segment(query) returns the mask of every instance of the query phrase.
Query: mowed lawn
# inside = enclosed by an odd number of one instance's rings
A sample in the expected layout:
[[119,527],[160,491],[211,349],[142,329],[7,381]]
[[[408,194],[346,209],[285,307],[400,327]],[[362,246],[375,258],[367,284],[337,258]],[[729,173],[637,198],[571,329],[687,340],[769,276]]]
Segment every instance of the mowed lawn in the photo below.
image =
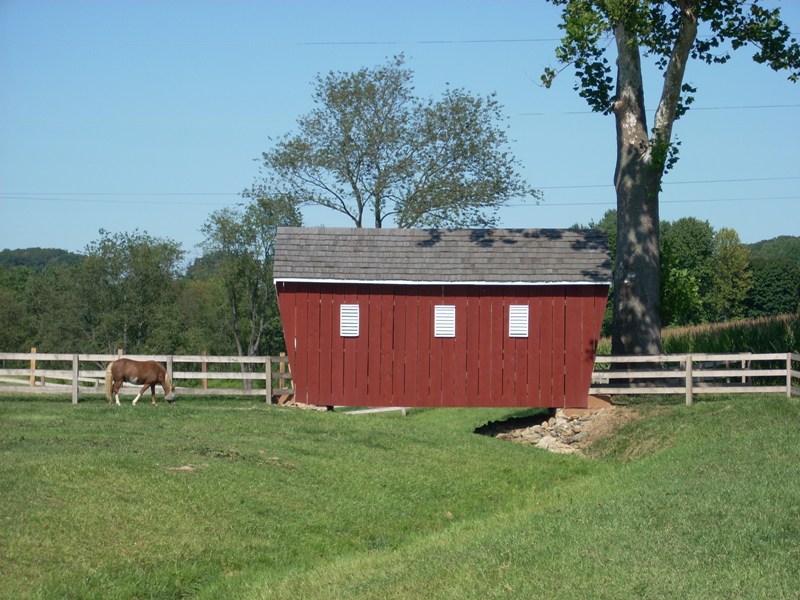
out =
[[800,587],[800,401],[777,396],[731,397],[697,401],[693,407],[644,401],[630,407],[639,417],[593,447],[593,457],[562,456],[476,434],[473,430],[489,421],[532,414],[524,410],[441,409],[363,416],[287,409],[242,401],[179,400],[176,405],[110,407],[98,398],[73,406],[67,401],[0,398],[0,598],[634,598],[798,598]]

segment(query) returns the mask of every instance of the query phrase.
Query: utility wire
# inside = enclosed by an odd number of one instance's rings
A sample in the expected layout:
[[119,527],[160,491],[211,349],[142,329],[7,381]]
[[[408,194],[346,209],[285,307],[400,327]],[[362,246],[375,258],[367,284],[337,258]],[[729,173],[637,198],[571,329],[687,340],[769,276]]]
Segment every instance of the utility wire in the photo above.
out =
[[[109,196],[158,196],[162,197],[179,196],[185,197],[204,196],[231,196],[240,197],[240,192],[116,192],[112,191],[100,192],[25,192],[18,191],[14,192],[0,192],[0,198],[24,200],[36,196]],[[775,177],[737,178],[676,181],[664,181],[662,185],[682,185],[730,183],[799,180],[800,176],[777,176]],[[600,188],[613,187],[613,184],[604,183],[603,184],[569,185],[541,186],[533,186],[541,190],[565,189]]]

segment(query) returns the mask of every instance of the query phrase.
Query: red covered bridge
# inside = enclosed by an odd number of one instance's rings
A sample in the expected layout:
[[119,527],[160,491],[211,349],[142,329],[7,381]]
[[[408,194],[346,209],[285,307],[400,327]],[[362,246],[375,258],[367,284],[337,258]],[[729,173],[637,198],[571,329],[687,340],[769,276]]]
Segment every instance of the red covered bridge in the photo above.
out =
[[606,238],[602,232],[542,229],[464,230],[279,228],[276,240],[274,274],[286,344],[298,401],[321,405],[440,407],[506,406],[511,407],[585,407],[611,275]]

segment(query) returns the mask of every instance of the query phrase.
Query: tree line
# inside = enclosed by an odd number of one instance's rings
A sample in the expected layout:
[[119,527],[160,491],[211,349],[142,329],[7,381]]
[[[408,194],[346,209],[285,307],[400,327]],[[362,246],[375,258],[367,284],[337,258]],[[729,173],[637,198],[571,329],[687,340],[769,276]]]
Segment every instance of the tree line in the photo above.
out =
[[173,354],[274,355],[285,349],[272,279],[273,245],[277,226],[301,226],[300,213],[291,205],[257,201],[241,208],[228,208],[212,213],[204,225],[204,254],[189,265],[184,266],[185,250],[174,240],[157,238],[140,231],[115,233],[100,230],[98,239],[88,244],[82,256],[56,250],[33,249],[2,252],[0,257],[0,347],[4,351],[26,351],[32,346],[43,352],[113,353],[120,349],[133,354],[169,353]]
[[[0,350],[23,352],[34,346],[43,352],[112,353],[121,348],[130,353],[273,355],[285,350],[272,276],[273,246],[277,226],[301,226],[300,213],[282,202],[255,202],[238,209],[227,208],[211,214],[204,226],[203,255],[185,266],[185,250],[174,240],[156,238],[144,232],[112,233],[101,229],[98,239],[88,244],[83,255],[48,249],[5,250],[0,253]],[[734,229],[714,229],[708,222],[689,217],[661,224],[661,320],[668,326],[726,321],[800,311],[800,237],[787,236],[747,246],[741,243]],[[598,221],[590,221],[586,226],[607,230],[613,254],[617,212],[611,209]],[[612,310],[610,302],[603,328],[610,331]]]
[[[735,230],[728,228],[715,229],[709,222],[686,216],[675,221],[661,221],[660,226],[660,294],[658,306],[661,323],[665,326],[674,326],[724,322],[745,318],[794,313],[800,311],[800,237],[784,236],[750,245],[742,244]],[[575,224],[575,228],[592,227],[607,231],[614,269],[616,265],[617,210],[607,211],[599,221],[591,221],[586,225]],[[610,334],[614,288],[604,320],[604,334]]]

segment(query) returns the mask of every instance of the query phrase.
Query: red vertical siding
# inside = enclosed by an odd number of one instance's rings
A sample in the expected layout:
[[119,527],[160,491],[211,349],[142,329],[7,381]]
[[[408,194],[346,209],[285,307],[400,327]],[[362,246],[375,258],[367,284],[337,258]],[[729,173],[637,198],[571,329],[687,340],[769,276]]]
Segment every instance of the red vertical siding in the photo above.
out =
[[479,378],[478,393],[477,397],[484,400],[489,406],[500,400],[496,393],[493,378],[493,368],[492,363],[494,351],[494,346],[492,342],[492,330],[491,326],[493,302],[488,288],[482,287],[478,301],[479,324],[477,357]]
[[[339,285],[332,286],[327,310],[323,310],[321,314],[322,327],[324,327],[326,316],[329,320],[327,329],[330,340],[330,392],[332,405],[341,404],[344,398],[344,379],[345,375],[344,366],[347,352],[345,343],[348,339],[340,336],[340,307],[343,303],[343,297],[346,292],[346,287]],[[324,343],[321,339],[321,347]]]
[[494,295],[490,296],[490,316],[489,321],[486,325],[490,332],[490,353],[488,359],[489,368],[491,372],[491,395],[490,406],[503,406],[508,405],[507,392],[503,375],[505,355],[504,341],[503,304],[502,291],[499,287]]
[[[405,313],[405,326],[401,333],[405,339],[405,345],[406,353],[404,359],[404,397],[406,401],[416,405],[422,402],[422,397],[419,393],[417,357],[421,334],[418,319],[418,313],[419,295],[413,290],[408,288],[403,290]],[[399,404],[403,404],[403,400],[398,399]]]
[[407,334],[406,319],[407,315],[406,304],[408,297],[407,290],[397,290],[394,296],[394,305],[393,309],[394,321],[393,339],[389,358],[392,370],[392,383],[390,395],[390,403],[395,406],[397,401],[405,397],[405,362],[407,354]]
[[584,348],[583,331],[586,315],[586,300],[592,300],[587,293],[590,289],[584,285],[573,290],[566,296],[565,313],[565,403],[571,405],[578,401],[582,392],[583,356]]
[[[466,321],[466,346],[467,350],[464,363],[460,372],[465,384],[463,395],[464,401],[471,401],[481,396],[480,378],[482,373],[480,331],[481,322],[480,313],[480,289],[476,286],[469,286],[465,292],[467,303],[464,317]],[[489,390],[487,385],[487,398]]]
[[529,296],[529,317],[528,360],[528,402],[530,406],[543,406],[541,386],[541,359],[539,351],[539,346],[541,334],[542,306],[542,300],[541,295],[531,290]]
[[473,347],[470,343],[468,334],[469,326],[468,316],[470,299],[467,286],[459,286],[453,290],[452,304],[455,305],[456,317],[456,337],[451,340],[453,349],[445,359],[445,367],[449,374],[444,380],[446,385],[443,390],[443,405],[452,407],[463,406],[467,398],[467,373],[469,357],[474,351]]
[[553,361],[553,402],[558,402],[558,406],[565,406],[565,383],[567,366],[566,361],[566,303],[565,288],[562,286],[558,286],[554,297],[553,312],[553,352],[554,356]]
[[394,294],[389,290],[381,291],[379,308],[381,317],[380,340],[380,375],[379,400],[381,405],[392,405],[394,366],[393,356],[395,351],[394,327],[397,316],[394,312]]
[[444,338],[436,337],[435,333],[435,306],[445,304],[442,294],[442,286],[436,286],[427,307],[427,311],[430,321],[429,377],[430,386],[429,391],[430,405],[437,407],[442,406],[442,358],[444,351]]
[[318,290],[319,308],[319,346],[318,350],[319,370],[319,389],[316,393],[317,397],[322,397],[327,390],[327,396],[332,396],[336,393],[333,384],[333,340],[332,336],[333,320],[333,311],[334,295],[326,293],[322,290]]
[[431,287],[419,288],[419,300],[417,313],[418,319],[418,346],[416,360],[417,364],[416,375],[416,387],[420,405],[427,406],[432,405],[431,380],[431,360],[433,333],[433,328],[431,304]]
[[[336,404],[390,406],[584,406],[607,293],[606,286],[411,286],[280,283],[278,287],[280,311],[298,400],[317,404]],[[434,338],[433,315],[437,303],[456,306],[456,338]],[[508,312],[511,304],[529,305],[529,337],[512,339],[508,334]],[[339,330],[340,305],[344,303],[360,305],[360,335],[356,338],[341,338]]]

